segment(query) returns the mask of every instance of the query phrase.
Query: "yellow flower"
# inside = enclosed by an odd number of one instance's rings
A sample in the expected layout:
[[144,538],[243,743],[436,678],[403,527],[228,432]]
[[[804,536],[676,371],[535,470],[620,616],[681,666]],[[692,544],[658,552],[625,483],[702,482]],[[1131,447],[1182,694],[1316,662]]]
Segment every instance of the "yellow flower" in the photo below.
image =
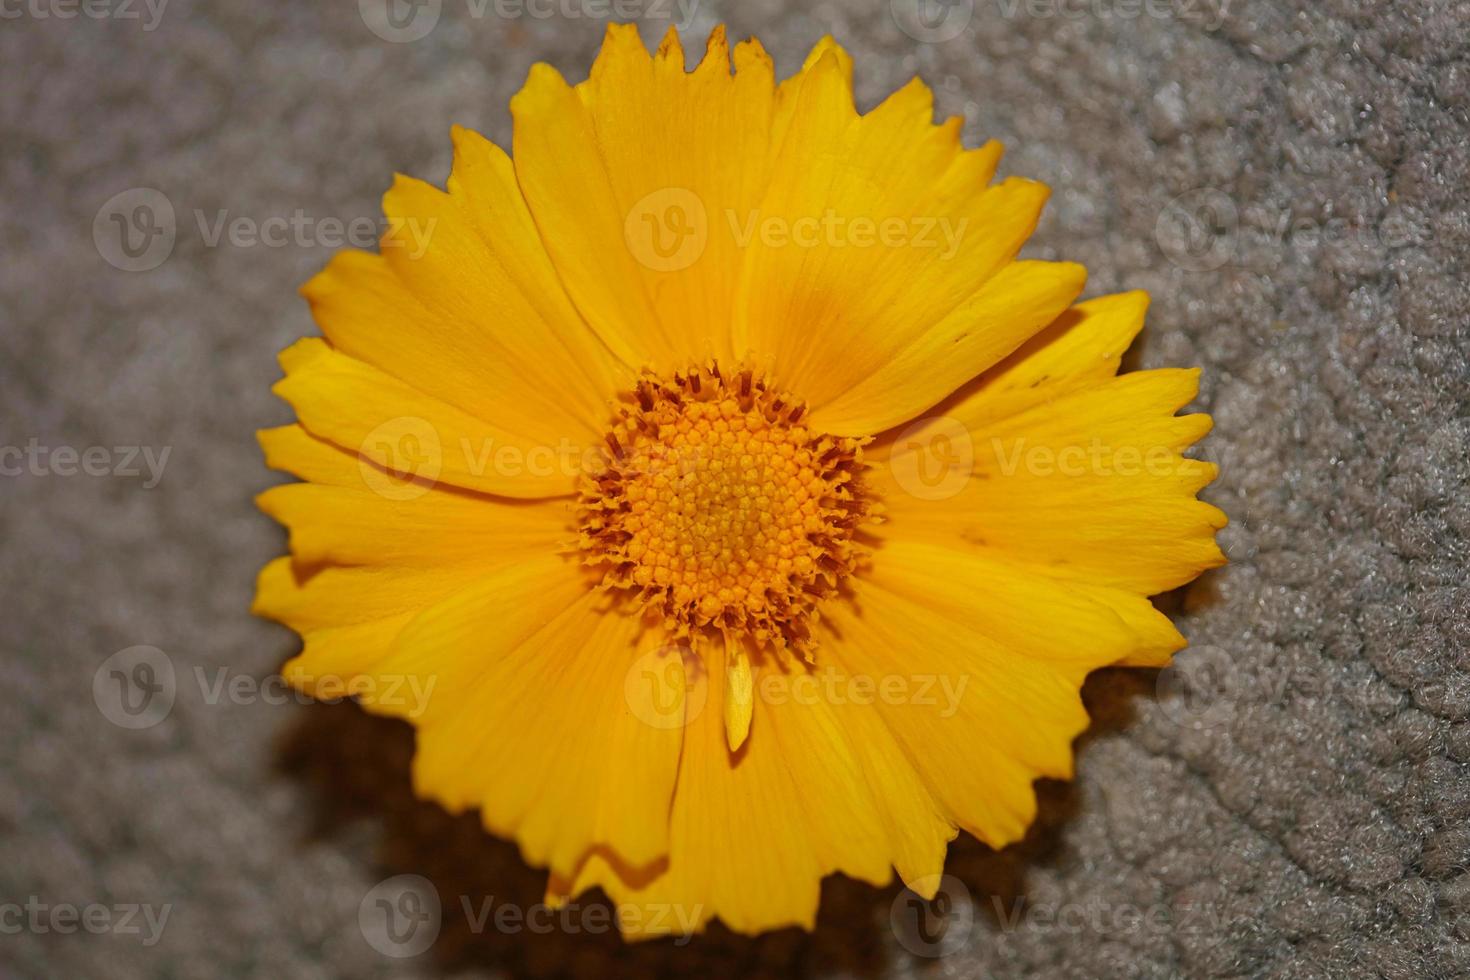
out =
[[415,790],[454,811],[478,808],[489,831],[515,839],[560,901],[602,885],[632,936],[698,930],[715,917],[742,933],[814,922],[821,878],[833,872],[933,893],[948,843],[961,828],[996,848],[1021,837],[1035,815],[1034,779],[1072,775],[1071,741],[1089,722],[1078,689],[1102,665],[1162,666],[1185,641],[1147,599],[1224,562],[1213,538],[1225,515],[1194,497],[1216,470],[1180,454],[1210,428],[1207,415],[1174,415],[1197,394],[1197,370],[1116,372],[1148,305],[1139,291],[1075,303],[1086,274],[1075,264],[1014,259],[1035,226],[1048,189],[1021,178],[992,183],[1000,146],[961,147],[959,119],[933,124],[931,92],[917,79],[862,116],[853,107],[850,57],[825,38],[794,77],[776,84],[771,59],[754,39],[728,50],[720,28],[692,73],[672,30],[652,57],[632,27],[613,26],[587,81],[575,87],[541,64],[513,100],[514,156],[460,128],[447,192],[400,176],[386,196],[382,254],[342,253],[303,289],[323,333],[284,351],[278,391],[300,422],[260,433],[269,464],[304,480],[266,491],[260,505],[290,529],[291,553],[263,569],[255,609],[299,631],[305,646],[282,673],[308,693],[354,693],[368,707],[416,725]]

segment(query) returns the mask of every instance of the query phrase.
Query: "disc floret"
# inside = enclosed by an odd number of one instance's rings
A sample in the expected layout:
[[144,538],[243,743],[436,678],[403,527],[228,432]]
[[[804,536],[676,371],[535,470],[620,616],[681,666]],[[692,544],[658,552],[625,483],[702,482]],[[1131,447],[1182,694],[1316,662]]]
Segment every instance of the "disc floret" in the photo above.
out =
[[717,629],[730,638],[750,637],[759,645],[807,652],[811,638],[810,622],[819,601],[837,590],[863,556],[854,533],[871,515],[862,477],[862,440],[824,434],[804,425],[805,405],[773,389],[749,367],[727,374],[713,363],[661,378],[647,373],[623,402],[606,438],[605,468],[584,476],[580,496],[581,545],[589,563],[602,567],[604,586],[632,591],[678,636],[700,629]]

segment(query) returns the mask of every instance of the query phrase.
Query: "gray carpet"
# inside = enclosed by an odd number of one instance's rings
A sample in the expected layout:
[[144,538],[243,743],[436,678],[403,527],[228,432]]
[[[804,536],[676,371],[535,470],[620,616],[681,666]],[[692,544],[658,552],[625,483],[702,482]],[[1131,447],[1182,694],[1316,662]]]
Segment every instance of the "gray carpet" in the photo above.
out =
[[[889,924],[897,890],[829,882],[817,932],[626,947],[606,932],[478,932],[459,900],[535,903],[541,884],[507,846],[411,797],[408,729],[344,705],[283,704],[265,680],[294,648],[291,635],[246,615],[256,571],[285,538],[250,502],[269,482],[251,432],[289,417],[269,393],[276,350],[313,327],[294,289],[333,253],[322,218],[372,218],[394,170],[443,180],[454,121],[508,139],[507,101],[536,59],[581,78],[603,31],[597,17],[469,16],[480,5],[444,0],[442,19],[419,41],[383,42],[350,2],[234,4],[171,0],[156,23],[142,2],[86,7],[31,0],[0,7],[0,445],[13,448],[0,481],[0,588],[8,621],[0,741],[0,977],[603,976],[619,965],[637,974],[867,977],[1470,976],[1470,529],[1467,319],[1470,315],[1470,5],[1446,3],[1068,0],[975,0],[970,21],[916,20],[884,3],[703,2],[689,30],[699,37],[718,19],[763,38],[786,74],[827,30],[851,48],[865,106],[917,71],[937,87],[941,112],[965,114],[967,140],[998,137],[1010,147],[1005,170],[1046,180],[1056,191],[1032,252],[1087,263],[1091,292],[1144,286],[1155,300],[1136,365],[1203,365],[1201,404],[1218,422],[1203,451],[1223,468],[1207,496],[1233,517],[1223,539],[1233,564],[1163,601],[1195,645],[1176,672],[1102,672],[1085,691],[1096,725],[1081,742],[1078,781],[1042,786],[1043,818],[1025,843],[998,854],[964,841],[951,854],[955,923],[941,947],[909,951]],[[359,925],[365,897],[380,880],[422,874],[443,901],[438,942],[414,959],[382,956]],[[171,666],[176,694],[167,718],[146,728],[120,727],[113,673],[162,686]],[[157,196],[110,198],[135,187],[159,191],[176,214],[172,252],[123,255],[113,212],[142,236],[164,224]],[[214,233],[220,212],[257,223],[299,212],[313,220],[279,247]],[[216,697],[219,677],[247,686]]]

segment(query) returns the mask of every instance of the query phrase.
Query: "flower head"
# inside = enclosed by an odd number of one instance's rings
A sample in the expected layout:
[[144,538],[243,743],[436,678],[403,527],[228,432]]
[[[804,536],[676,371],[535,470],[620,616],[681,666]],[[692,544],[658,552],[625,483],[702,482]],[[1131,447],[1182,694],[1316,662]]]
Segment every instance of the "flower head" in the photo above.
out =
[[624,932],[641,936],[700,928],[716,917],[740,932],[814,923],[820,879],[833,872],[933,893],[949,839],[962,829],[997,847],[1020,838],[1035,815],[1034,779],[1072,774],[1071,740],[1088,724],[1078,691],[1087,673],[1105,665],[1163,665],[1184,640],[1147,599],[1224,561],[1213,539],[1224,515],[1194,497],[1215,469],[1181,454],[1210,428],[1207,415],[1175,415],[1197,392],[1197,371],[1116,372],[1148,305],[1137,291],[1077,303],[1085,272],[1071,263],[1016,260],[1048,193],[1031,180],[993,181],[999,146],[962,147],[957,118],[935,126],[930,91],[916,79],[864,115],[852,103],[850,58],[829,38],[783,83],[754,39],[728,50],[720,28],[692,73],[673,31],[651,56],[632,27],[613,26],[587,81],[575,87],[539,64],[513,102],[515,156],[460,128],[447,192],[401,176],[383,200],[390,225],[379,254],[343,253],[304,288],[323,335],[287,349],[278,390],[299,422],[260,434],[269,464],[303,479],[265,492],[261,506],[291,529],[291,552],[262,571],[255,608],[299,631],[305,646],[282,673],[304,691],[352,690],[369,709],[408,718],[418,729],[415,788],[453,810],[478,808],[489,831],[514,838],[560,900],[599,884],[618,904]]

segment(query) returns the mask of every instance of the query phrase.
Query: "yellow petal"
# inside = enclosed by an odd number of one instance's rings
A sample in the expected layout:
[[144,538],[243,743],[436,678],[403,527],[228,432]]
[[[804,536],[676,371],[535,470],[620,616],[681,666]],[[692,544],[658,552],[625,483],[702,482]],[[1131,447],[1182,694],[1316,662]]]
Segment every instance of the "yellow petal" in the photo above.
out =
[[1172,589],[1225,561],[1213,537],[1226,518],[1218,509],[1194,497],[1215,475],[1213,464],[1185,458],[1179,453],[1209,430],[1207,415],[1174,416],[1197,392],[1198,371],[1172,369],[1136,372],[1078,388],[1061,387],[1063,394],[972,430],[964,428],[972,406],[967,402],[951,410],[956,432],[970,443],[972,474],[957,493],[937,500],[895,476],[916,463],[903,457],[932,451],[924,441],[898,446],[871,471],[871,479],[884,500],[894,532],[964,550],[982,550],[1060,579],[1121,588],[1143,597]]
[[[556,513],[560,502],[515,505],[483,498],[464,498],[435,491],[406,505],[336,487],[293,483],[262,494],[262,507],[291,526],[294,555],[268,563],[259,578],[253,613],[284,623],[302,636],[304,649],[281,669],[284,678],[309,693],[356,681],[387,657],[397,636],[419,613],[456,594],[479,586],[504,568],[537,568],[536,562],[553,562],[555,582],[567,591],[548,590],[553,599],[579,595],[585,587],[580,574],[555,554],[565,536]],[[296,447],[299,452],[322,458],[320,445]]]
[[395,638],[391,651],[375,668],[382,672],[433,679],[440,687],[429,717],[445,717],[470,698],[470,689],[491,665],[486,652],[515,649],[532,638],[550,622],[586,597],[590,586],[584,570],[570,557],[549,553],[499,565],[476,575],[463,587],[433,602],[419,605],[419,613]]
[[377,465],[306,432],[299,424],[260,431],[258,435],[268,465],[312,482],[276,486],[256,497],[260,508],[290,529],[293,557],[302,564],[330,563],[429,567],[464,562],[483,568],[564,549],[575,536],[573,507],[569,499],[523,500],[487,496],[395,481]]
[[[394,474],[430,486],[441,482],[485,493],[526,498],[555,496],[572,493],[576,474],[595,447],[565,435],[552,439],[548,431],[532,437],[477,418],[434,396],[415,389],[372,366],[340,352],[322,340],[309,338],[298,342],[282,360],[288,375],[272,389],[294,407],[302,425],[312,434],[365,457]],[[392,479],[376,489],[391,493]]]
[[289,473],[314,483],[354,488],[363,486],[365,481],[360,468],[361,462],[357,455],[307,432],[300,424],[293,424],[257,431],[257,439],[264,453],[266,464],[269,468]]
[[[585,347],[578,357],[569,352],[543,318],[537,315],[498,271],[498,265],[448,195],[402,177],[384,200],[401,212],[391,219],[407,227],[435,229],[419,244],[401,244],[412,280],[397,273],[389,256],[398,254],[388,245],[384,256],[350,251],[337,254],[323,270],[301,287],[320,329],[337,350],[374,367],[406,385],[429,393],[471,416],[505,426],[547,442],[569,434],[588,441],[602,431],[617,384],[606,373],[607,354],[572,311],[564,332],[580,331]],[[425,303],[410,288],[410,284],[425,293],[437,291],[443,298]],[[454,270],[476,269],[475,275],[451,278]],[[456,294],[450,286],[461,282],[464,291]],[[411,216],[400,213],[411,206],[419,212]]]
[[478,807],[489,830],[518,839],[528,860],[567,872],[589,847],[605,846],[633,865],[653,862],[667,849],[667,815],[681,739],[679,726],[650,724],[628,692],[627,674],[638,665],[638,653],[661,639],[657,630],[644,631],[637,618],[609,612],[573,564],[550,554],[466,576],[463,568],[420,570],[328,568],[301,580],[284,558],[263,572],[257,611],[283,619],[304,632],[309,648],[282,671],[289,681],[322,697],[354,692],[368,709],[411,719],[420,728],[414,775],[417,790],[454,810]]
[[[400,177],[383,201],[390,224],[379,256],[344,254],[304,288],[325,335],[283,351],[281,393],[301,421],[260,435],[269,463],[309,481],[267,490],[259,505],[290,529],[292,554],[262,571],[255,609],[300,631],[305,648],[283,671],[293,684],[323,696],[346,692],[418,728],[415,789],[454,811],[478,809],[488,830],[515,839],[529,862],[550,867],[554,900],[600,885],[633,937],[697,932],[716,918],[740,933],[814,924],[822,878],[836,872],[879,885],[898,875],[926,891],[959,827],[998,847],[1022,837],[1035,815],[1034,779],[1072,775],[1072,740],[1088,723],[1078,690],[1089,671],[1109,663],[1163,665],[1184,638],[1145,598],[1223,560],[1213,539],[1225,516],[1194,498],[1215,469],[1181,454],[1210,427],[1207,416],[1173,416],[1197,391],[1195,372],[1160,371],[1113,377],[1147,307],[1140,292],[1073,304],[1085,278],[1079,265],[1016,261],[1049,193],[1034,181],[994,179],[1000,146],[964,150],[957,118],[934,124],[932,93],[916,79],[864,115],[853,104],[853,60],[828,36],[779,87],[768,55],[753,41],[730,50],[720,28],[692,73],[675,30],[650,55],[633,27],[613,25],[587,81],[575,87],[539,64],[513,102],[516,157],[459,128],[447,191]],[[712,359],[751,364],[807,405],[814,430],[874,438],[867,485],[886,506],[887,524],[862,530],[872,561],[819,610],[815,662],[697,633],[689,650],[618,590],[600,590],[571,545],[580,472],[599,462],[612,401],[646,365],[664,374]],[[938,430],[966,451],[943,462],[946,494],[911,482]],[[924,416],[920,437],[900,424]]]
[[566,501],[515,501],[428,488],[404,501],[365,490],[364,465],[374,474],[369,485],[382,475],[355,456],[292,425],[260,432],[269,465],[315,481],[275,487],[258,497],[262,509],[291,528],[293,556],[272,561],[261,573],[254,612],[282,622],[303,635],[303,651],[282,669],[286,678],[308,692],[322,679],[354,678],[385,656],[399,631],[420,611],[507,565],[549,555],[563,548],[570,534]]
[[[982,433],[991,420],[1011,416],[1052,400],[1067,391],[1107,380],[1117,373],[1124,353],[1142,328],[1149,298],[1142,290],[1096,298],[1071,307],[993,367],[964,385],[928,413],[952,421],[975,433]],[[868,450],[869,459],[886,459],[893,439],[906,433],[897,430],[880,437]]]
[[1136,289],[1126,293],[1107,295],[1080,303],[1068,310],[980,379],[987,392],[994,393],[1069,382],[1074,385],[1104,380],[1117,374],[1124,353],[1142,328],[1149,301],[1148,293]]
[[931,92],[916,79],[862,117],[852,105],[852,60],[828,37],[815,47],[801,72],[775,89],[769,59],[756,46],[737,47],[733,74],[722,29],[713,34],[700,68],[686,74],[674,34],[650,57],[633,27],[614,25],[587,82],[572,89],[554,70],[538,64],[514,101],[516,173],[551,256],[584,316],[622,360],[668,369],[694,361],[756,358],[780,386],[812,405],[817,421],[842,434],[870,434],[910,418],[999,360],[1065,309],[1082,286],[1079,267],[1031,263],[1011,274],[1007,268],[1033,229],[1047,193],[1044,186],[1015,178],[987,188],[1001,151],[995,143],[967,152],[959,142],[960,119],[933,125]]
[[277,486],[256,497],[261,509],[291,530],[291,552],[298,562],[429,567],[458,563],[487,564],[512,561],[566,549],[575,538],[573,507],[564,499],[516,501],[434,490],[408,500],[392,500],[368,489],[297,483]]
[[[668,863],[651,869],[628,869],[606,852],[592,851],[574,877],[554,876],[549,889],[553,897],[567,897],[599,884],[616,904],[624,934],[637,938],[700,931],[714,917],[736,931],[750,933],[794,924],[808,928],[814,924],[821,877],[836,871],[880,885],[890,879],[892,863],[910,880],[937,873],[952,830],[870,705],[826,697],[819,682],[814,696],[772,667],[773,674],[755,678],[754,721],[741,750],[731,753],[721,712],[706,709],[689,722],[672,809]],[[710,708],[727,699],[723,646],[711,643],[703,652]]]
[[1133,641],[1129,652],[1117,662],[1121,666],[1158,667],[1168,666],[1173,654],[1186,646],[1186,640],[1166,615],[1161,612],[1146,598],[1128,590],[1080,582],[1074,579],[1061,584],[1068,590],[1104,605],[1111,609],[1132,633]]
[[413,178],[398,176],[382,201],[391,229],[433,229],[422,245],[390,234],[384,238],[383,255],[407,301],[421,306],[438,328],[412,339],[439,349],[438,361],[455,359],[456,366],[434,365],[441,373],[425,372],[420,381],[486,407],[478,414],[530,433],[536,420],[558,435],[601,432],[609,413],[608,403],[629,377],[581,319],[555,275],[516,186],[509,159],[494,145],[463,130],[455,131],[455,164],[446,193]]
[[912,339],[906,348],[886,350],[883,364],[812,412],[812,422],[826,431],[848,434],[864,434],[882,431],[919,415],[1005,355],[1067,308],[1086,282],[1084,267],[1070,263],[1014,262],[999,272],[979,291],[932,328]]
[[611,25],[589,79],[574,90],[549,65],[535,65],[522,91],[513,99],[515,168],[530,208],[564,283],[585,317],[612,350],[628,362],[670,369],[713,356],[731,361],[730,322],[739,271],[737,248],[721,211],[753,207],[764,184],[774,86],[772,63],[753,41],[736,48],[734,73],[722,28],[711,35],[705,57],[696,71],[686,74],[675,34],[651,57],[632,25]]
[[422,614],[400,635],[395,653],[379,665],[378,674],[437,678],[437,693],[420,720],[414,772],[415,790],[455,811],[477,807],[488,830],[517,840],[527,861],[566,874],[590,847],[604,846],[632,865],[647,865],[667,851],[668,815],[682,736],[680,727],[651,724],[633,709],[627,693],[627,676],[663,639],[656,629],[648,631],[641,649],[638,642],[645,629],[637,616],[606,609],[607,597],[587,589],[569,602],[552,569],[533,574],[519,568]]
[[814,51],[803,72],[781,86],[769,188],[755,211],[737,216],[748,238],[735,348],[771,356],[778,381],[812,405],[817,422],[843,434],[869,434],[915,415],[1003,356],[1066,307],[1080,288],[1080,268],[1058,268],[1048,277],[1055,286],[1038,310],[1025,291],[1037,278],[985,291],[985,287],[1006,268],[1032,231],[1047,193],[1045,186],[1015,178],[986,189],[1000,152],[996,144],[966,153],[959,144],[959,120],[933,125],[931,93],[917,80],[862,117],[852,107],[849,60],[829,41]]
[[555,398],[578,404],[592,415],[586,417],[600,433],[605,426],[608,394],[625,390],[629,382],[628,369],[639,365],[618,360],[576,311],[549,256],[517,182],[513,161],[502,149],[476,133],[456,126],[452,131],[455,150],[454,166],[447,184],[449,192],[470,217],[481,237],[491,244],[499,261],[505,265],[507,279],[515,284],[537,316],[552,327],[559,346],[565,349],[567,359],[545,350],[541,338],[526,331],[524,326],[501,310],[495,316],[514,327],[505,343],[516,364],[526,366],[535,380],[554,379],[550,392]]
[[879,699],[876,707],[949,819],[997,848],[1022,837],[1035,815],[1034,778],[1069,778],[1073,770],[1071,741],[1089,723],[1078,692],[1088,671],[1117,661],[1131,650],[1132,634],[1108,606],[1070,593],[1045,578],[986,558],[934,546],[890,539],[874,556],[871,574],[855,583],[854,602],[828,605],[823,649],[853,674],[898,679],[899,689],[913,692],[911,699]]
[[386,657],[399,631],[423,609],[472,583],[484,572],[466,564],[424,569],[353,567],[300,568],[287,556],[268,563],[259,576],[252,613],[286,624],[303,637],[303,650],[281,669],[286,680],[307,693],[314,693],[319,683],[339,686],[344,681],[353,681]]

